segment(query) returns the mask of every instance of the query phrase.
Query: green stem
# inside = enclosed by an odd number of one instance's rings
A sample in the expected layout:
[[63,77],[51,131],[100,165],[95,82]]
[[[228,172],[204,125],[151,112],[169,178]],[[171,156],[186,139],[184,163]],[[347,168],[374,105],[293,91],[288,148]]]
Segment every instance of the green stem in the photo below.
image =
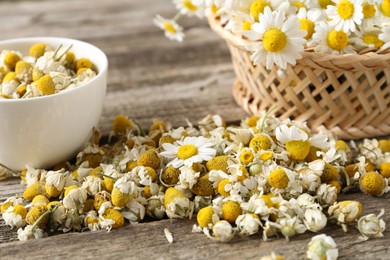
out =
[[269,117],[270,113],[274,111],[277,107],[278,106],[272,106],[266,113],[262,121],[261,128],[260,127],[260,132],[262,133],[264,132],[265,124],[266,119]]
[[172,17],[172,21],[178,22],[176,21],[181,17],[181,13],[179,11],[174,17],[173,19]]
[[378,159],[378,155],[375,153],[376,152],[372,150],[363,146],[360,147],[366,150],[367,150],[375,155],[376,159]]
[[73,44],[71,44],[59,57],[55,59],[57,61],[61,59],[73,46]]
[[1,163],[0,162],[0,167],[2,167],[13,173],[14,177],[19,177],[21,176],[20,173],[12,169]]
[[55,212],[57,210],[58,206],[59,205],[55,205],[52,209],[49,210],[44,213],[36,220],[32,226],[32,229],[35,229],[36,227],[42,220],[43,219],[48,215]]
[[117,179],[111,176],[106,175],[101,173],[96,173],[102,177],[105,177],[116,181]]
[[63,46],[61,43],[60,45],[55,51],[53,57],[54,60],[58,52],[62,47]]

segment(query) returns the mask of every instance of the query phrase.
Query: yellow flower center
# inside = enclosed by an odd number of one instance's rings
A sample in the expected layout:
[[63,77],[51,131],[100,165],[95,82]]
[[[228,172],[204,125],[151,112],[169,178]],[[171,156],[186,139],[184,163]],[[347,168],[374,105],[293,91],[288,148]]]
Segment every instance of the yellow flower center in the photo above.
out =
[[333,30],[328,34],[327,39],[327,43],[329,47],[333,49],[338,51],[342,50],[348,45],[349,41],[348,35],[343,31],[339,31]]
[[232,201],[226,201],[222,206],[222,218],[227,221],[231,223],[234,223],[236,220],[238,216],[242,214],[242,210],[240,205],[238,202]]
[[216,14],[219,9],[218,8],[214,3],[211,7],[211,10],[213,14]]
[[163,23],[163,25],[164,29],[169,32],[172,33],[176,33],[176,29],[174,27],[170,22],[166,21]]
[[230,179],[224,179],[222,180],[218,183],[218,185],[217,190],[220,195],[221,193],[221,195],[226,197],[230,196],[230,193],[224,189],[227,184],[231,184],[229,180]]
[[287,187],[289,182],[289,179],[286,173],[283,169],[278,168],[278,169],[273,170],[269,175],[268,180],[268,182],[272,187],[280,189],[283,189]]
[[244,21],[244,23],[242,25],[242,30],[246,31],[251,29],[251,23],[248,21]]
[[390,152],[390,140],[380,140],[378,144],[379,148],[381,149],[382,153],[385,153]]
[[293,5],[292,6],[299,8],[297,9],[302,8],[306,8],[304,4],[300,2],[295,2],[291,4]]
[[354,6],[350,1],[346,0],[341,0],[337,7],[337,12],[340,17],[341,18],[345,20],[346,20],[352,17],[354,12]]
[[[310,39],[312,36],[314,32],[315,25],[311,20],[307,19],[303,18],[305,19],[299,19],[299,22],[301,25],[300,29],[303,30],[305,30],[307,33],[305,37],[306,40]],[[296,86],[296,83],[295,84]]]
[[195,12],[197,10],[197,6],[194,5],[191,0],[184,0],[183,3],[184,6],[189,10],[193,12]]
[[208,224],[212,223],[212,220],[213,210],[212,206],[208,206],[203,208],[198,212],[197,219],[199,226],[203,227],[207,227],[208,225]]
[[383,14],[386,16],[390,17],[390,0],[384,0],[380,6],[380,8]]
[[273,28],[275,29],[270,29],[264,33],[263,38],[263,45],[265,49],[269,52],[278,52],[282,51],[285,47],[287,43],[287,38],[284,32],[277,28]]
[[251,163],[253,161],[254,157],[253,153],[251,151],[247,150],[248,151],[243,151],[240,156],[240,162],[246,165],[247,164]]
[[333,1],[331,0],[318,0],[318,4],[322,7],[320,8],[326,9],[328,5],[334,5]]
[[271,146],[271,142],[266,135],[260,134],[255,136],[254,136],[250,142],[249,147],[255,151],[256,152],[258,152],[262,150],[268,150]]
[[114,119],[112,125],[112,129],[115,134],[122,133],[124,133],[132,127],[132,123],[126,116],[122,115],[117,115]]
[[386,186],[386,183],[384,177],[377,172],[375,171],[370,171],[363,175],[360,179],[360,189],[365,193],[374,196],[378,196],[382,195]]
[[259,21],[259,14],[264,12],[265,7],[267,7],[267,6],[271,8],[271,6],[266,1],[262,0],[257,0],[253,2],[250,7],[250,13],[254,19],[255,21]]
[[373,44],[375,48],[380,48],[384,43],[383,41],[379,39],[378,35],[373,34],[369,33],[363,35],[363,42],[369,45]]
[[273,157],[273,152],[269,152],[271,151],[267,152],[264,152],[264,153],[260,155],[260,159],[263,161],[267,161],[272,159]]
[[182,145],[178,150],[178,158],[184,160],[185,160],[194,156],[198,153],[198,149],[195,145],[189,144],[185,144],[187,145]]
[[309,141],[305,141],[299,140],[301,141],[290,141],[286,143],[286,149],[288,153],[289,151],[290,156],[293,160],[300,161],[305,159],[309,153],[310,152],[310,148],[311,146]]
[[362,5],[362,6],[364,18],[370,18],[374,16],[376,12],[375,6],[373,5],[371,5],[367,3],[365,4]]
[[383,162],[380,166],[380,173],[383,177],[388,178],[390,178],[390,162]]

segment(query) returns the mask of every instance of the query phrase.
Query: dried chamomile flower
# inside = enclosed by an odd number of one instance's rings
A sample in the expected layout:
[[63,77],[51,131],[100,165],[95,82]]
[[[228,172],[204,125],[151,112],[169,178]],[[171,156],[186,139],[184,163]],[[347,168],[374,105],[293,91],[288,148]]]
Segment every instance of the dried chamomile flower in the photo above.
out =
[[48,47],[45,43],[37,43],[33,45],[30,48],[29,52],[32,57],[38,58],[42,56],[43,56],[46,51]]
[[307,229],[313,232],[318,232],[324,228],[326,228],[325,227],[327,223],[327,218],[320,207],[310,207],[305,210],[304,217],[304,223]]
[[27,62],[23,61],[18,61],[15,66],[15,70],[16,78],[20,81],[28,83],[32,81],[32,76],[33,68],[31,64]]
[[82,189],[83,187],[87,192],[89,195],[94,196],[99,192],[102,191],[103,186],[102,183],[102,179],[98,177],[92,176],[87,176],[85,179],[85,180],[82,185]]
[[371,171],[364,174],[360,177],[359,182],[360,190],[365,193],[374,196],[380,196],[384,194],[384,193],[388,188],[388,183],[387,181],[382,175],[375,171]]
[[187,198],[182,191],[172,187],[171,187],[166,190],[164,197],[164,204],[166,211],[167,216],[170,218],[180,218],[191,217],[192,215],[193,210],[194,206],[194,203]]
[[[101,218],[105,219],[99,223],[104,228],[106,228],[110,230],[111,228],[116,229],[122,227],[124,224],[124,218],[120,211],[119,211],[115,209],[109,208],[105,210],[101,217]],[[108,222],[104,222],[104,220],[108,220]],[[107,223],[111,222],[110,223],[110,224]]]
[[35,196],[31,202],[30,206],[40,205],[38,204],[48,205],[50,202],[48,198],[46,196],[42,195],[38,195],[36,196]]
[[112,123],[112,130],[114,134],[120,134],[120,133],[124,134],[134,126],[134,122],[132,122],[132,120],[127,117],[123,115],[117,115],[114,119]]
[[240,234],[245,235],[252,235],[258,233],[261,226],[262,225],[259,218],[256,214],[248,213],[238,216],[235,222],[236,225]]
[[359,217],[362,211],[362,204],[358,201],[342,201],[336,203],[329,207],[328,212],[328,214],[336,219],[338,223],[342,225],[342,226],[345,232],[347,228],[346,224],[349,224],[355,222]]
[[382,162],[380,166],[380,173],[383,177],[388,178],[390,178],[390,162]]
[[18,228],[25,226],[26,222],[27,209],[22,205],[17,205],[13,206],[10,206],[2,215],[3,218],[5,223],[13,228],[15,227]]
[[206,174],[197,179],[196,183],[192,186],[191,191],[195,194],[201,196],[211,196],[215,194],[215,191],[213,187],[213,183],[209,180],[209,174]]
[[151,217],[157,219],[162,219],[165,215],[164,200],[164,196],[159,196],[157,195],[150,198],[149,197],[146,207],[146,214]]
[[9,207],[17,205],[23,205],[23,200],[24,199],[13,196],[8,198],[1,204],[0,208],[0,212],[3,214]]
[[223,171],[224,172],[228,172],[228,162],[230,158],[226,155],[221,155],[223,156],[217,156],[208,161],[207,160],[206,166],[208,171],[217,170]]
[[131,200],[130,202],[126,204],[126,206],[121,212],[124,218],[128,220],[131,224],[135,224],[140,222],[144,219],[146,211],[145,207],[141,203],[136,200]]
[[211,239],[214,240],[222,242],[229,242],[234,236],[235,232],[233,228],[230,223],[224,220],[220,220],[215,223],[212,228],[212,235],[210,235],[210,233],[208,229],[204,229],[205,234]]
[[133,197],[133,194],[135,190],[135,183],[128,178],[127,176],[124,176],[120,178],[115,182],[114,187],[111,194],[111,200],[114,206],[121,207],[125,206]]
[[56,171],[48,171],[46,175],[45,192],[51,197],[58,197],[62,192],[64,188],[66,182],[67,176],[69,176],[68,172],[67,172],[63,169]]
[[158,155],[157,151],[153,150],[154,149],[149,149],[140,155],[137,162],[138,166],[143,166],[150,167],[156,170],[160,167],[161,160],[159,156]]
[[96,211],[89,211],[87,215],[85,216],[84,221],[84,226],[88,227],[89,230],[93,231],[100,230],[100,227],[99,218]]
[[227,221],[231,223],[234,223],[238,217],[239,216],[242,214],[242,209],[239,202],[234,201],[230,200],[228,200],[222,204],[222,218]]
[[6,53],[4,57],[4,64],[7,66],[10,71],[14,71],[16,66],[17,62],[21,60],[21,58],[19,54],[13,51],[10,51]]
[[325,207],[326,206],[332,205],[337,199],[337,190],[334,186],[327,184],[324,183],[319,186],[316,193],[317,193],[317,199],[320,204]]
[[24,229],[20,228],[19,228],[17,232],[19,241],[24,241],[32,239],[37,239],[45,237],[46,235],[43,230],[34,225],[27,225]]
[[[64,225],[67,219],[67,210],[61,202],[57,201],[48,205],[48,209],[52,211],[50,215],[49,216],[49,226],[51,231],[57,230],[59,228]],[[54,207],[56,207],[54,211],[53,210]]]
[[102,192],[98,192],[94,197],[94,207],[97,211],[101,208],[100,207],[104,202],[111,201],[111,194],[105,191],[100,191]]
[[76,211],[80,212],[84,212],[83,211],[84,204],[87,199],[87,194],[88,196],[87,190],[81,187],[77,187],[70,190],[65,196],[63,200],[63,204],[67,209]]
[[357,227],[362,236],[361,237],[362,240],[367,240],[370,238],[377,238],[382,237],[386,227],[385,223],[381,218],[384,214],[385,212],[383,208],[378,215],[373,214],[369,214],[361,217],[358,221]]
[[28,186],[25,190],[23,194],[23,198],[30,201],[36,196],[38,195],[42,195],[43,193],[43,186],[41,182],[40,181],[36,181],[36,182]]
[[[32,225],[43,215],[48,211],[48,209],[46,205],[38,204],[38,205],[31,207],[28,212],[26,216],[26,220],[27,224]],[[43,219],[42,218],[38,224],[37,224],[39,228],[44,228],[49,218],[49,217],[47,214]]]
[[55,93],[55,84],[53,81],[52,77],[49,75],[45,75],[35,82],[35,83],[38,90],[42,95],[50,95]]
[[267,150],[271,148],[272,143],[270,137],[264,134],[258,134],[253,137],[250,142],[249,147],[255,151],[255,152],[259,152],[262,150]]
[[307,253],[306,255],[308,259],[315,260],[327,259],[328,260],[336,260],[338,257],[338,251],[337,246],[332,237],[328,236],[324,234],[320,234],[313,237],[312,237],[310,242],[309,243]]

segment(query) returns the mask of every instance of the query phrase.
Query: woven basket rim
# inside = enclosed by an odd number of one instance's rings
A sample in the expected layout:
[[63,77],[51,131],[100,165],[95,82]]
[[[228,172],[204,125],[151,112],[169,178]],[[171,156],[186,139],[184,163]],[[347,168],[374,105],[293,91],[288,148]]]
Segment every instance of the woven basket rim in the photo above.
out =
[[[311,48],[306,47],[301,59],[297,60],[297,63],[308,63],[312,66],[314,60],[314,67],[319,67],[325,69],[329,69],[329,60],[336,64],[334,68],[332,63],[331,68],[337,70],[345,70],[349,69],[354,70],[377,69],[390,68],[390,49],[372,51],[375,49],[367,48],[355,54],[332,54],[316,52]],[[246,51],[245,46],[253,43],[253,42],[233,34],[229,31],[224,29],[219,20],[219,18],[214,15],[210,15],[207,19],[212,30],[230,44],[245,51]],[[322,67],[322,63],[324,63],[324,67]],[[304,60],[311,60],[308,62]]]

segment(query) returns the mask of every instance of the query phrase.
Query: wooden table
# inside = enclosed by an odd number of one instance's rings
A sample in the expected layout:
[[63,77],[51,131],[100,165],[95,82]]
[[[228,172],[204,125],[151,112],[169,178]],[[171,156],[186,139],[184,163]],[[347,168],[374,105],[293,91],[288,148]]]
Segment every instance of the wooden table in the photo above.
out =
[[[170,0],[115,0],[111,1],[99,0],[90,1],[86,0],[42,0],[40,1],[0,1],[0,39],[6,39],[31,36],[57,36],[75,38],[89,42],[99,47],[107,54],[109,61],[108,89],[103,114],[99,126],[104,135],[109,133],[113,117],[117,114],[124,114],[132,118],[147,128],[154,119],[162,119],[170,122],[175,126],[183,125],[187,117],[193,124],[210,113],[220,114],[229,123],[237,122],[248,115],[235,103],[231,93],[231,88],[234,78],[230,57],[225,43],[209,30],[206,22],[195,19],[187,19],[180,21],[186,29],[186,41],[181,44],[166,40],[161,31],[153,25],[152,19],[158,13],[166,17],[174,17],[175,11]],[[147,259],[216,258],[227,259],[258,258],[273,251],[283,255],[288,259],[304,259],[309,239],[315,234],[309,233],[295,237],[289,242],[281,238],[264,243],[259,236],[247,237],[238,237],[227,244],[212,242],[203,235],[190,233],[195,220],[158,221],[127,226],[109,233],[105,231],[63,234],[43,239],[24,242],[17,241],[16,231],[12,231],[0,221],[0,259],[14,259],[27,258],[31,259],[52,258],[138,258]],[[390,232],[386,230],[384,238],[362,242],[358,239],[359,233],[352,227],[346,235],[338,226],[330,225],[323,232],[334,237],[340,251],[340,259],[390,259]],[[343,197],[361,200],[365,209],[364,214],[373,212],[378,213],[382,207],[386,210],[385,220],[390,226],[390,196],[375,198],[360,194],[352,194]],[[24,192],[17,178],[0,182],[0,202],[15,194]],[[163,228],[168,228],[173,234],[175,243],[169,244],[164,235]]]

